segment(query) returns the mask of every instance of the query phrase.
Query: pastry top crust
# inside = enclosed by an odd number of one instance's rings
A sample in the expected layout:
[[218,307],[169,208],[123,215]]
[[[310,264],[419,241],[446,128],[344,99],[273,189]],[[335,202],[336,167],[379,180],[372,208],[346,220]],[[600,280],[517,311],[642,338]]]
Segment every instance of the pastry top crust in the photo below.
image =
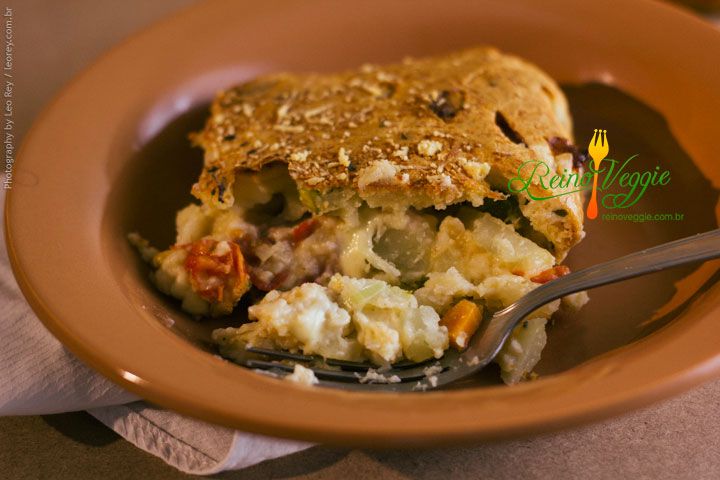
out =
[[[572,127],[566,99],[554,81],[535,66],[489,47],[478,47],[443,56],[408,60],[389,66],[366,65],[357,70],[336,74],[279,74],[263,76],[218,94],[204,129],[191,137],[205,152],[205,165],[200,178],[193,188],[193,194],[206,204],[227,209],[234,201],[232,185],[236,171],[256,171],[273,162],[285,162],[299,189],[320,198],[331,198],[331,194],[362,199],[372,206],[406,206],[442,209],[451,204],[467,201],[478,207],[486,199],[506,199],[509,180],[518,175],[518,169],[530,159],[541,159],[555,171],[561,172],[559,157],[550,149],[550,138],[572,139]],[[557,258],[563,258],[568,249],[582,238],[582,206],[578,193],[541,201],[532,200],[526,193],[519,193],[521,209],[534,228],[552,242]],[[534,197],[548,197],[558,192],[543,188],[536,179],[528,188]],[[333,209],[331,202],[319,201],[318,211]]]

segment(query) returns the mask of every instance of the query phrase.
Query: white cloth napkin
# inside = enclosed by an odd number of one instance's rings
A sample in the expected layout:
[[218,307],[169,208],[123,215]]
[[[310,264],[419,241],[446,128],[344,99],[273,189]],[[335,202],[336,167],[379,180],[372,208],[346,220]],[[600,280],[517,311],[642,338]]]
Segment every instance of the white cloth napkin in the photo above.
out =
[[[241,469],[268,459],[276,458],[310,447],[308,443],[276,439],[232,430],[209,424],[149,405],[114,384],[82,363],[68,351],[47,331],[28,306],[17,285],[10,269],[3,235],[0,239],[0,381],[0,415],[36,415],[85,410],[136,446],[159,457],[170,465],[186,473],[204,475],[232,469]],[[0,196],[0,204],[5,194],[3,190]]]

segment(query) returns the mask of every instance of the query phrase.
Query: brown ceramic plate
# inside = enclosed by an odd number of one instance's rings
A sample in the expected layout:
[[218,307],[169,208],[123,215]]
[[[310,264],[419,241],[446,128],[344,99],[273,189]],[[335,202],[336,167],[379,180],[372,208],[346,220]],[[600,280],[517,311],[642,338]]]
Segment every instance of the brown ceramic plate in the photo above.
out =
[[572,104],[579,144],[587,142],[592,127],[609,129],[616,158],[636,153],[650,169],[658,162],[673,172],[671,187],[648,194],[634,212],[683,212],[684,221],[638,223],[601,221],[587,222],[588,237],[570,256],[574,269],[717,226],[718,210],[720,110],[720,32],[671,5],[633,0],[610,8],[599,2],[556,1],[478,2],[447,0],[440,2],[332,2],[219,1],[200,4],[123,43],[68,86],[39,119],[22,147],[6,208],[8,246],[18,280],[31,305],[50,330],[83,360],[127,389],[161,405],[208,421],[272,435],[360,445],[409,445],[521,435],[607,417],[687,389],[720,373],[720,291],[717,262],[663,273],[596,290],[582,314],[556,321],[539,371],[542,379],[510,388],[498,384],[493,369],[461,388],[425,394],[355,394],[325,389],[305,389],[256,374],[218,358],[206,348],[210,325],[193,322],[147,284],[146,271],[125,240],[125,232],[139,230],[160,246],[172,242],[174,210],[190,200],[187,192],[200,168],[200,153],[189,148],[186,133],[200,126],[213,91],[269,70],[324,71],[489,43],[534,61],[565,85]]

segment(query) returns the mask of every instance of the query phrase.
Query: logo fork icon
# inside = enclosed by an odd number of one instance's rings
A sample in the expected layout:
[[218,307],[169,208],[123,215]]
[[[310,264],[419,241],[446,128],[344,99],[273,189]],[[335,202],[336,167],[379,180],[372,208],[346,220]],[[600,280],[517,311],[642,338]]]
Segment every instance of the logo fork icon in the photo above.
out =
[[593,178],[593,186],[590,201],[587,210],[587,217],[590,219],[594,219],[598,216],[597,193],[598,174],[597,172],[603,159],[608,155],[609,150],[609,146],[606,135],[607,130],[595,129],[593,136],[589,144],[588,151],[593,160],[593,170],[595,170]]

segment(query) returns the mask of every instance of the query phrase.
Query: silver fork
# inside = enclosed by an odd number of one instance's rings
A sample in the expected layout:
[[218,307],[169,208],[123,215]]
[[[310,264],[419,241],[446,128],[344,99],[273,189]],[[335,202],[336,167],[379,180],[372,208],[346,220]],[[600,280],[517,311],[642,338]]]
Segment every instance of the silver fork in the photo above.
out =
[[[541,285],[508,307],[495,313],[487,323],[486,328],[473,336],[467,349],[461,353],[450,350],[439,360],[432,360],[421,364],[405,362],[380,371],[386,379],[394,378],[394,383],[360,383],[360,379],[373,366],[366,363],[351,362],[325,359],[280,351],[255,348],[247,348],[248,358],[235,361],[248,368],[270,371],[282,376],[292,372],[296,361],[312,369],[319,380],[319,385],[351,390],[399,392],[414,391],[424,391],[437,388],[471,375],[488,365],[492,361],[515,326],[529,314],[545,304],[569,294],[682,265],[720,257],[720,228],[712,231],[685,238],[641,251],[582,270]],[[259,359],[260,355],[270,360]]]

